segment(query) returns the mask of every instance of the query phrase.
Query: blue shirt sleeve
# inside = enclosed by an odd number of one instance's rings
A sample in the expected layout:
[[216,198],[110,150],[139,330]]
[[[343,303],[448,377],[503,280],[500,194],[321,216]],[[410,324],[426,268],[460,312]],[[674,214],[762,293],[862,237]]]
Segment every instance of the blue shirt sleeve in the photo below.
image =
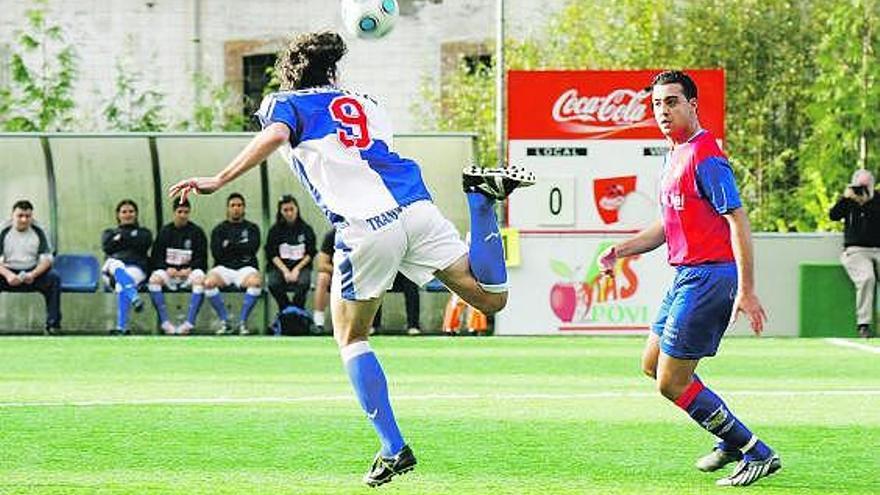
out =
[[270,94],[264,97],[259,108],[255,114],[259,120],[262,128],[266,127],[272,123],[278,122],[286,124],[290,128],[291,136],[291,140],[295,141],[293,136],[297,136],[297,116],[289,97],[277,94]]
[[722,157],[708,157],[698,164],[696,168],[697,186],[701,195],[708,200],[719,214],[724,214],[742,206],[734,175],[728,161]]

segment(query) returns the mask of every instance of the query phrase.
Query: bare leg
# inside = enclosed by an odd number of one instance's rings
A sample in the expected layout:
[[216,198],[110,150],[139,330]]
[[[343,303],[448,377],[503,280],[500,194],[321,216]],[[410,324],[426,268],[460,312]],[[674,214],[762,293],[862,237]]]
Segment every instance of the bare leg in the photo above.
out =
[[452,291],[457,294],[469,304],[486,314],[493,314],[504,308],[507,302],[508,292],[489,292],[476,280],[471,271],[468,256],[464,255],[444,270],[436,271],[434,275]]
[[641,364],[643,373],[647,376],[653,379],[657,379],[657,370],[660,351],[659,346],[659,336],[653,332],[650,332],[645,344],[642,356]]

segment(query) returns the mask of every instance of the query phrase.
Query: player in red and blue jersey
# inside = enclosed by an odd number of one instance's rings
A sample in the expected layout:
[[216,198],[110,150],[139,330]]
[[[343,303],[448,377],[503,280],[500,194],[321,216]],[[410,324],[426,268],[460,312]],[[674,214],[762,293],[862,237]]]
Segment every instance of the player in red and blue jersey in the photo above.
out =
[[664,165],[660,197],[663,218],[635,236],[606,250],[599,260],[606,274],[612,275],[617,259],[650,251],[666,243],[669,263],[676,268],[676,276],[664,299],[643,353],[642,364],[644,372],[657,380],[660,393],[685,411],[702,427],[721,439],[713,451],[697,461],[696,467],[703,471],[715,471],[732,462],[740,461],[731,474],[716,483],[725,486],[746,486],[781,469],[779,456],[751,432],[695,373],[701,358],[714,356],[725,331],[739,312],[747,314],[755,334],[761,335],[766,315],[754,289],[752,246],[749,221],[741,202],[730,164],[711,133],[701,128],[697,114],[697,87],[689,76],[679,70],[658,74],[652,82],[652,100],[655,119],[672,146]]

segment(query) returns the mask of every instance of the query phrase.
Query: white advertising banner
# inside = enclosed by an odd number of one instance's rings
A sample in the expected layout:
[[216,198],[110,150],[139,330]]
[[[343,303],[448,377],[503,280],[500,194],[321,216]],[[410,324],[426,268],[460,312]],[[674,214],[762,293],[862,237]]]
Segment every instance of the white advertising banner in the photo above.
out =
[[620,236],[558,234],[522,234],[520,238],[521,266],[509,268],[509,281],[511,288],[507,308],[496,316],[496,335],[561,335],[579,333],[615,334],[644,333],[650,328],[666,289],[674,275],[674,270],[666,262],[666,249],[661,248],[644,255],[631,257],[618,262],[613,278],[600,276],[597,257],[605,247],[624,238]]

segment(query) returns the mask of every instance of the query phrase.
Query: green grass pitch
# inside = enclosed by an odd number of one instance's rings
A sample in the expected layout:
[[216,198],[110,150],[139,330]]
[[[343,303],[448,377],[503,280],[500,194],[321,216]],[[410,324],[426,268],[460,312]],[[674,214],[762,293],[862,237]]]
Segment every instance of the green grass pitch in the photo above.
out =
[[[419,459],[417,469],[372,492],[359,481],[379,445],[351,391],[334,344],[330,338],[5,338],[0,341],[0,494],[349,494],[381,492],[403,494],[695,494],[734,490],[714,487],[714,480],[728,471],[705,475],[693,469],[693,461],[711,447],[713,438],[695,426],[684,413],[655,393],[652,382],[639,374],[640,338],[375,338],[373,344],[389,378],[392,398],[401,427]],[[726,399],[735,412],[782,455],[783,471],[744,490],[764,494],[880,494],[877,453],[880,442],[880,354],[834,345],[824,340],[731,338],[724,342],[719,356],[702,363],[701,376]]]

